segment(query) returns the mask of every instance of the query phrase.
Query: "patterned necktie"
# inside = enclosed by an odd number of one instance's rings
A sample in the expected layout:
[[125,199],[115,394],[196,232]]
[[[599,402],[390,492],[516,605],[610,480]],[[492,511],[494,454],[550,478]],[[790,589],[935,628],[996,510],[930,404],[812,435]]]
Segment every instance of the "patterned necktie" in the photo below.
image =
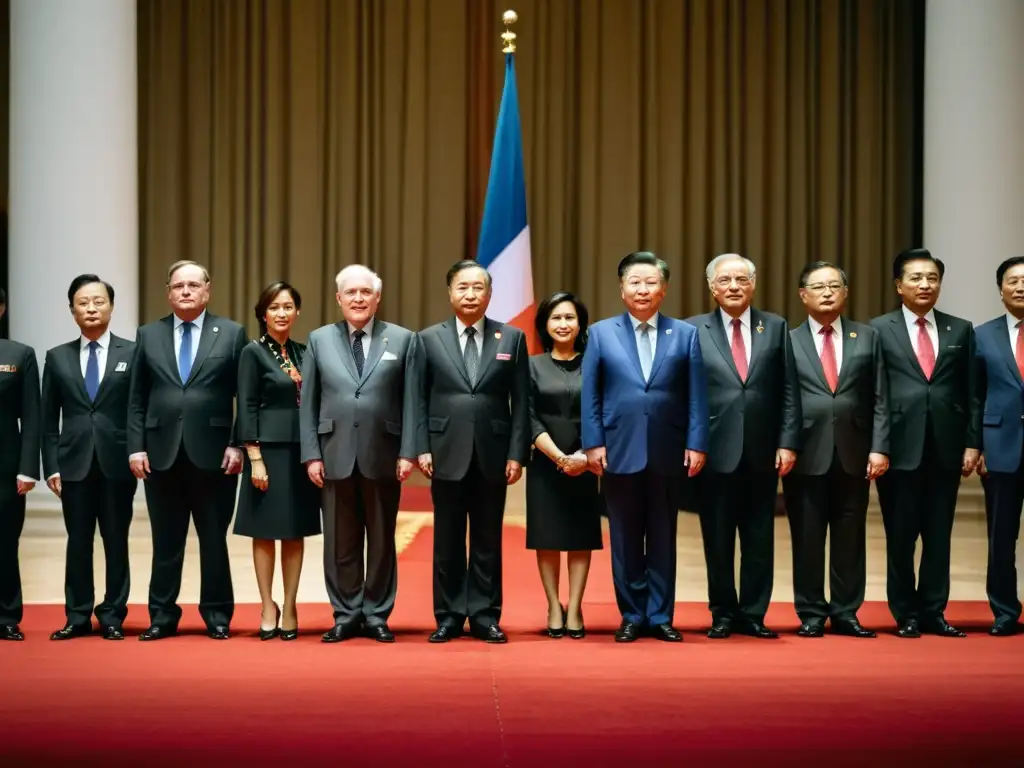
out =
[[192,330],[193,324],[190,322],[184,322],[181,327],[182,329],[182,335],[180,347],[178,364],[179,374],[182,384],[187,383],[192,367]]
[[478,352],[474,338],[477,330],[473,327],[467,327],[465,331],[466,342],[464,352],[464,362],[471,385],[475,386],[476,382],[478,363]]
[[838,383],[838,369],[833,338],[835,330],[832,326],[825,326],[818,332],[823,335],[823,341],[821,354],[820,358],[824,374],[829,386],[833,393],[836,391]]
[[99,345],[97,341],[91,341],[88,345],[89,350],[85,374],[85,387],[91,401],[95,401],[100,384],[98,353]]
[[640,334],[638,349],[641,368],[645,381],[649,381],[653,358],[650,337],[651,324],[645,322],[638,325],[638,329]]
[[935,351],[930,337],[927,331],[927,320],[923,318],[917,318],[918,332],[917,358],[926,379],[930,380],[934,370],[936,360],[935,355]]
[[365,335],[365,331],[358,329],[352,333],[352,352],[355,362],[358,374],[362,377],[364,363],[365,361],[362,339]]
[[732,329],[731,349],[734,362],[738,373],[742,381],[746,382],[748,371],[748,364],[746,354],[746,349],[741,330],[742,323],[740,319],[732,319]]
[[1017,332],[1014,354],[1018,369],[1023,379],[1024,377],[1024,319],[1016,324]]

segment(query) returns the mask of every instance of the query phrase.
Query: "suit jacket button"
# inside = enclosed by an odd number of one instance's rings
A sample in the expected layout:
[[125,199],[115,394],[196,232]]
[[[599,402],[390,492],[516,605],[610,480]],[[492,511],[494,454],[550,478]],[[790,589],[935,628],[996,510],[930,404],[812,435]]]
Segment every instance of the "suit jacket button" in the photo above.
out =
[[356,400],[357,399],[360,397],[360,393],[358,392],[356,392],[354,396]]
[[354,424],[353,426],[357,428],[359,426],[359,422],[354,422]]

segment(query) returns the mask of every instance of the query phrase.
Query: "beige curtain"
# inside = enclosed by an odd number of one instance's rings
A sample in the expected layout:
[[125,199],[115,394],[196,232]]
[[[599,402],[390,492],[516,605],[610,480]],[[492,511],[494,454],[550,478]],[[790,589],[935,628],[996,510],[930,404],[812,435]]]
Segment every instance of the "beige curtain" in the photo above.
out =
[[[615,265],[630,250],[652,249],[667,259],[674,273],[666,311],[684,317],[709,304],[702,268],[717,252],[739,251],[759,264],[758,305],[800,320],[796,278],[806,260],[836,260],[851,274],[851,315],[865,319],[893,305],[888,269],[895,252],[915,244],[920,206],[920,33],[922,2],[906,0],[516,0],[519,73],[536,296],[561,288],[579,291],[596,318],[620,311]],[[448,312],[443,277],[451,261],[474,255],[502,78],[501,15],[507,3],[480,0],[139,0],[143,316],[148,320],[165,313],[164,269],[184,256],[206,262],[214,274],[212,309],[255,326],[252,307],[261,288],[275,278],[293,282],[305,298],[299,335],[335,318],[333,276],[345,264],[362,261],[377,270],[384,280],[383,316],[415,329],[437,321]]]

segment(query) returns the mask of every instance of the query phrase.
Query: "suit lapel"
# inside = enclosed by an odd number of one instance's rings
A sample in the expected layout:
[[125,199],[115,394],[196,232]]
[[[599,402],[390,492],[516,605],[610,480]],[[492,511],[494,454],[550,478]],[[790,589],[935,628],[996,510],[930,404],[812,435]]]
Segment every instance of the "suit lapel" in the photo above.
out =
[[856,353],[859,339],[855,331],[851,329],[849,321],[843,324],[843,337],[841,342],[843,346],[842,366],[840,370],[836,389],[836,393],[841,391],[849,378],[848,373],[851,369],[851,364]]
[[336,339],[337,350],[340,358],[346,370],[352,378],[357,384],[361,381],[356,368],[348,331],[348,324],[344,321],[340,321],[335,324],[337,334]]
[[[998,346],[1002,351],[1003,358],[1019,386],[1024,384],[1014,356],[1014,351],[1010,343],[1009,332],[1008,328],[1005,322],[1001,322],[996,325],[996,330],[999,340]],[[1018,332],[1024,332],[1023,328]]]
[[81,361],[80,356],[81,352],[80,339],[69,343],[66,347],[66,363],[68,367],[70,377],[75,381],[77,385],[76,389],[85,403],[91,403],[88,393],[85,387],[85,381],[81,369]]
[[503,326],[499,323],[486,318],[485,321],[483,338],[481,341],[481,359],[479,360],[476,387],[481,383],[495,358],[497,349],[501,339],[495,336],[500,333]]
[[[803,350],[812,368],[817,374],[821,384],[826,391],[831,392],[831,388],[826,380],[820,358],[817,352],[808,321],[806,321],[798,327],[795,337],[797,342]],[[846,361],[845,354],[846,350],[844,346],[844,370]]]
[[912,344],[903,314],[902,309],[898,311],[890,314],[891,325],[890,329],[900,345],[904,353],[911,362],[911,364],[923,380],[927,380],[920,365]]
[[107,388],[111,377],[116,368],[120,355],[120,351],[123,346],[123,341],[119,338],[111,334],[108,346],[103,376],[97,393],[96,402],[98,402]]
[[715,310],[709,317],[705,324],[715,344],[729,368],[736,377],[738,381],[742,383],[735,365],[732,355],[731,346],[726,336],[722,321],[721,310]]
[[471,387],[469,380],[460,346],[458,335],[458,328],[454,316],[443,324],[441,335],[441,340],[442,344],[448,353],[456,370],[460,373],[467,385]]
[[175,380],[180,381],[174,342],[175,327],[174,326],[174,316],[173,314],[163,318],[167,329],[160,334],[160,342],[164,348],[163,359],[167,361],[168,369]]
[[936,362],[933,377],[952,355],[954,351],[948,349],[953,335],[952,327],[948,318],[936,310],[934,314],[936,326],[938,343],[938,348],[936,351]]
[[198,348],[190,372],[186,387],[193,382],[215,343],[219,334],[219,328],[216,317],[209,314],[207,314],[204,320]]
[[630,317],[628,313],[623,313],[617,321],[618,335],[628,359],[632,362],[635,371],[641,382],[644,381],[642,370],[640,364],[635,332]]
[[750,331],[751,345],[747,377],[746,381],[749,383],[753,378],[758,363],[762,356],[766,342],[764,335],[764,329],[763,318],[758,310],[751,308],[751,314],[750,319],[751,327]]
[[386,323],[379,320],[375,320],[372,329],[368,357],[364,362],[362,382],[365,382],[381,359],[387,347],[387,339],[385,335]]
[[[649,379],[647,383],[648,387],[654,380],[667,354],[667,348],[672,340],[672,333],[674,329],[674,322],[670,319],[660,314],[657,332],[657,339]],[[637,358],[639,363],[639,354]]]

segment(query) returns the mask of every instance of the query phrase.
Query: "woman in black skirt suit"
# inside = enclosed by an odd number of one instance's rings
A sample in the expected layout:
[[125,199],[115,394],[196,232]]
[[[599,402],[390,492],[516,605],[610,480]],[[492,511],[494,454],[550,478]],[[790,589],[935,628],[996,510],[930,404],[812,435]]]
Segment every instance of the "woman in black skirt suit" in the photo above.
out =
[[[548,601],[547,631],[550,637],[562,637],[566,632],[576,640],[585,636],[581,605],[590,567],[592,550],[602,549],[601,500],[597,477],[587,471],[587,460],[581,449],[580,427],[581,413],[581,364],[586,342],[588,316],[586,308],[572,293],[557,292],[540,304],[536,318],[536,328],[545,352],[530,358],[531,382],[530,411],[534,449],[527,474],[527,548],[536,550],[539,571]],[[569,605],[564,609],[558,600],[562,550],[566,552],[569,581]]]
[[[239,363],[238,408],[238,433],[247,450],[234,533],[253,538],[253,557],[262,606],[260,637],[265,641],[279,635],[286,641],[298,637],[296,599],[304,551],[304,537],[321,533],[319,492],[309,479],[299,453],[298,399],[301,383],[300,367],[306,346],[292,340],[289,333],[301,309],[301,295],[285,282],[275,282],[264,290],[254,310],[261,329],[261,337],[243,349]],[[272,599],[277,540],[281,540],[281,564],[285,596],[282,611]]]

